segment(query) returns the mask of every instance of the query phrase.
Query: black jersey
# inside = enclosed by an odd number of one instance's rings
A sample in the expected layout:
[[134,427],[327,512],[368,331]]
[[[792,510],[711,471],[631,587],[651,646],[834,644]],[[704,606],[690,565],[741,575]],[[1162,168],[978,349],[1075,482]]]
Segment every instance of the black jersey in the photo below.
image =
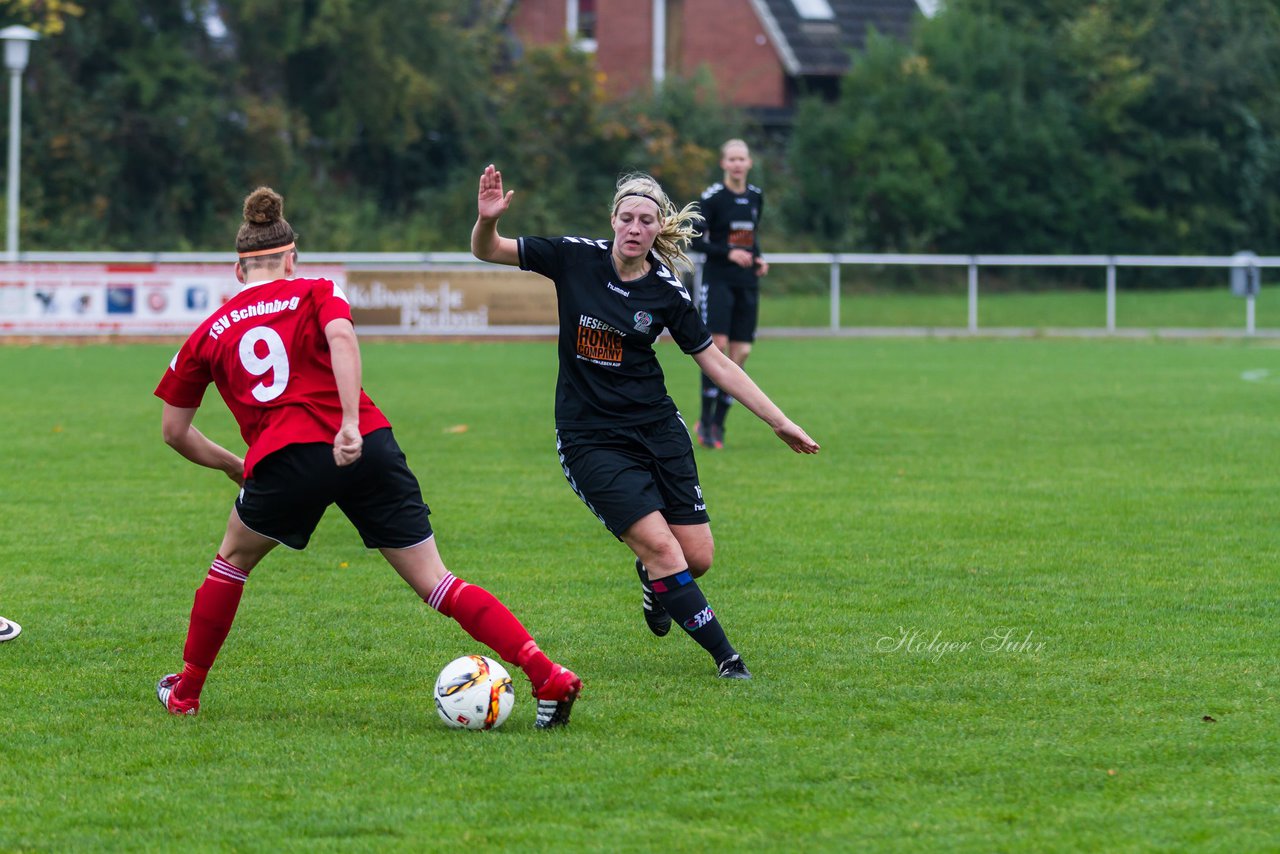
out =
[[763,206],[763,195],[761,189],[749,183],[742,194],[735,193],[718,181],[703,192],[700,205],[704,223],[701,237],[694,241],[693,248],[706,254],[707,258],[704,268],[704,281],[713,284],[757,285],[758,279],[754,267],[743,268],[727,260],[730,249],[743,249],[752,253],[753,257],[759,257],[761,253],[757,237],[757,229]]
[[556,393],[555,414],[557,428],[576,429],[644,424],[674,415],[677,410],[666,389],[664,375],[652,346],[665,328],[684,352],[693,355],[712,345],[711,337],[688,293],[678,278],[651,253],[651,271],[641,279],[621,282],[611,259],[611,241],[571,237],[520,237],[518,243],[520,267],[551,278],[557,287],[559,368]]

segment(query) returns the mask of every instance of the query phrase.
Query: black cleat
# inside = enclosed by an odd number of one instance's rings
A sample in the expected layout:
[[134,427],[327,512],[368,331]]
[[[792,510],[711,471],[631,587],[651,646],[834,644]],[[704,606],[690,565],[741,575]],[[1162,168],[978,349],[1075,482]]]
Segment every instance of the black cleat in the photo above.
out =
[[644,616],[647,626],[654,635],[661,637],[667,635],[670,630],[672,621],[670,616],[653,591],[649,584],[647,572],[638,557],[635,564],[642,588]]
[[752,675],[747,668],[740,655],[735,654],[719,663],[718,668],[718,674],[719,678],[731,679],[751,679]]
[[708,431],[712,449],[723,449],[725,445],[724,438],[724,424],[711,424]]

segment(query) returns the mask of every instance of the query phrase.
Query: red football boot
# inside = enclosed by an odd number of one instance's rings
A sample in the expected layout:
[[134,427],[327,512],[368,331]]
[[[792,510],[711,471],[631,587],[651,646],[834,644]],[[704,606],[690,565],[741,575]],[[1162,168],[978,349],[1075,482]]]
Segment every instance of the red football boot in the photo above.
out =
[[156,690],[158,700],[170,714],[194,716],[198,713],[199,705],[199,699],[187,700],[180,700],[174,696],[174,691],[180,679],[180,674],[168,674],[158,682]]
[[537,701],[535,728],[546,729],[568,725],[571,708],[581,691],[583,681],[571,671],[557,664],[556,669],[543,685],[534,691],[534,696]]

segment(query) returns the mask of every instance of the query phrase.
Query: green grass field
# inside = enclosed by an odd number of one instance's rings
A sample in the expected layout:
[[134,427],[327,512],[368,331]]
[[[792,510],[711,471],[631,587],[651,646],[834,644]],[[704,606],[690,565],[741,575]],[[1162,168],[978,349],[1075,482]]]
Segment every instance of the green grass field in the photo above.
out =
[[[436,718],[429,691],[439,667],[478,647],[450,621],[429,610],[332,510],[305,553],[276,552],[253,572],[234,630],[207,685],[199,718],[168,718],[154,700],[155,679],[178,666],[191,597],[214,554],[234,490],[223,476],[189,465],[161,443],[155,386],[173,345],[0,346],[4,408],[0,613],[24,624],[24,635],[0,647],[0,850],[385,851],[484,849],[534,851],[1275,851],[1280,817],[1280,606],[1276,594],[1280,473],[1275,464],[1280,351],[1267,341],[763,340],[748,366],[767,391],[825,447],[818,457],[795,456],[744,411],[731,415],[727,450],[698,456],[719,552],[704,589],[757,678],[747,683],[717,681],[707,656],[684,636],[655,639],[644,629],[631,560],[563,483],[550,426],[555,353],[550,343],[366,343],[365,379],[423,482],[446,563],[505,599],[547,650],[583,675],[587,687],[567,732],[536,733],[525,680],[508,724],[490,734],[449,731]],[[670,388],[692,423],[698,385],[692,362],[665,345]],[[197,426],[238,449],[231,421],[212,391]]]

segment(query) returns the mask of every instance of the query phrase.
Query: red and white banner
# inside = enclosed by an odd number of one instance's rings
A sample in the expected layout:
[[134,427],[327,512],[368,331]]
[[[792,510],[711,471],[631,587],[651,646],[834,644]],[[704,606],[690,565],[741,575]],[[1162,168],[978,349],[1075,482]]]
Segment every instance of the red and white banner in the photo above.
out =
[[[234,276],[233,262],[222,264],[88,264],[56,263],[0,265],[0,334],[37,335],[45,334],[94,335],[100,334],[185,335],[241,287]],[[308,270],[313,275],[333,278],[342,285],[345,273],[339,266]]]
[[[0,264],[0,335],[186,335],[241,287],[234,274],[233,263],[174,263],[46,263]],[[539,275],[490,267],[439,269],[416,269],[390,266],[383,269],[350,269],[340,264],[305,264],[298,275],[331,279],[344,289],[350,300],[357,327],[384,334],[471,334],[532,325],[554,327],[556,320],[554,287]]]

